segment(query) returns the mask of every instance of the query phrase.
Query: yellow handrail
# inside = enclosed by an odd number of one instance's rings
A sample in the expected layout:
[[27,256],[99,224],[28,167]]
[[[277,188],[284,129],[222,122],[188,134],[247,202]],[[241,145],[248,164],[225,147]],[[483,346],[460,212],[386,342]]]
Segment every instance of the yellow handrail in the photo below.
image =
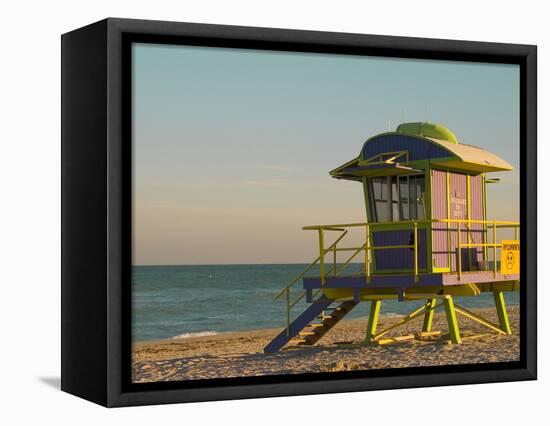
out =
[[[318,257],[304,269],[304,271],[294,278],[289,285],[288,285],[279,293],[275,296],[275,300],[282,296],[287,289],[289,289],[313,267],[320,259],[320,257]],[[325,250],[325,254],[329,251],[330,251],[332,247],[336,245],[348,232],[349,231],[345,230],[344,231],[331,246]]]
[[[320,269],[321,287],[311,297],[315,297],[322,289],[326,283],[326,276],[332,274],[336,276],[341,273],[360,252],[365,251],[365,275],[368,283],[371,278],[371,250],[384,250],[408,248],[414,250],[413,269],[415,282],[419,280],[419,257],[418,226],[424,226],[428,231],[432,223],[446,223],[448,230],[457,230],[457,272],[459,281],[462,276],[462,248],[483,247],[493,248],[493,275],[497,276],[497,249],[501,248],[503,244],[497,244],[496,228],[514,228],[515,239],[518,239],[520,222],[465,219],[427,219],[423,220],[392,221],[368,223],[367,222],[324,225],[318,225],[304,226],[302,230],[314,230],[318,232],[319,246],[319,256],[312,262],[274,297],[277,299],[286,294],[287,316],[287,329],[290,333],[290,309],[306,296],[306,290],[292,302],[290,296],[290,289],[314,266],[319,262]],[[413,236],[413,243],[387,246],[371,246],[370,242],[371,234],[371,228],[378,230],[387,226],[395,227],[401,225],[412,228]],[[492,243],[471,243],[471,235],[468,235],[467,242],[462,244],[462,224],[466,224],[466,233],[472,233],[471,224],[481,224],[493,227]],[[358,247],[337,247],[338,243],[348,234],[348,228],[365,227],[365,244]],[[324,248],[325,240],[324,231],[337,231],[343,233],[328,247]],[[337,252],[354,252],[343,264],[338,270],[337,257]],[[325,270],[325,255],[332,251],[333,255],[332,266],[327,273]],[[451,229],[450,224],[457,224],[456,229]],[[483,232],[487,233],[488,229],[484,227]]]
[[362,251],[364,250],[368,250],[368,242],[366,242],[363,246],[356,248],[352,248],[351,250],[343,249],[335,249],[335,251],[351,251],[355,250],[355,251],[344,263],[342,267],[338,272],[342,272],[353,259],[358,254]]
[[[366,223],[367,222],[324,225],[315,225],[302,227],[305,230],[315,230],[319,232],[320,254],[316,261],[320,261],[320,270],[322,286],[326,283],[326,276],[332,273],[337,275],[344,270],[352,259],[361,251],[365,250],[365,275],[370,278],[370,250],[393,249],[410,248],[414,250],[414,270],[415,280],[418,280],[419,272],[418,255],[418,226],[438,223],[457,224],[457,250],[458,254],[457,263],[457,272],[459,280],[462,275],[462,257],[461,252],[462,248],[471,247],[493,247],[493,272],[496,277],[496,250],[502,246],[497,244],[496,231],[497,228],[514,228],[516,240],[518,236],[519,222],[507,221],[500,221],[469,219],[425,219],[423,220],[410,220],[393,222],[393,221]],[[412,245],[372,246],[369,245],[370,231],[370,227],[379,228],[383,228],[386,226],[398,226],[401,225],[411,225],[414,235],[414,241]],[[341,230],[355,227],[365,227],[367,231],[367,241],[363,246],[357,247],[342,247],[338,248],[334,245],[325,250],[323,246],[324,242],[323,232],[326,230]],[[472,232],[470,225],[475,224],[490,225],[493,229],[493,242],[476,245],[470,244],[470,237],[467,244],[462,244],[462,224],[466,224],[466,230],[468,233]],[[345,262],[343,267],[338,272],[336,264],[336,253],[340,251],[354,251],[355,253]],[[325,273],[324,262],[324,255],[329,250],[333,250],[333,265],[329,273]]]

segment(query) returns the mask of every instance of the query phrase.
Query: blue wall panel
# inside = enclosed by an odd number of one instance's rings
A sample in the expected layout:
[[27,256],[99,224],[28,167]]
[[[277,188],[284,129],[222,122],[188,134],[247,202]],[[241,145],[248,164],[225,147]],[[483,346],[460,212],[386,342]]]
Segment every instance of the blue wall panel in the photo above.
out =
[[[376,265],[376,271],[381,271],[391,269],[408,269],[412,270],[414,267],[414,250],[410,248],[399,248],[397,249],[388,249],[374,250],[374,254]],[[379,231],[373,230],[372,234],[374,246],[395,246],[412,244],[412,236],[413,234],[411,230]],[[418,229],[418,265],[419,269],[426,269],[427,254],[426,229]]]
[[435,144],[421,139],[403,135],[395,134],[397,135],[383,135],[375,138],[366,143],[363,149],[363,159],[367,159],[381,153],[400,151],[409,151],[409,161],[448,157],[453,155],[453,154]]

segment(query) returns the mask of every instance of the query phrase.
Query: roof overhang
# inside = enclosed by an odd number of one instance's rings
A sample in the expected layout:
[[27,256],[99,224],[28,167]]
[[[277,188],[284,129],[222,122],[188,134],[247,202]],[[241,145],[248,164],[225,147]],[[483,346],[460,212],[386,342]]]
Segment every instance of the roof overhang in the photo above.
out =
[[513,168],[507,168],[490,164],[485,164],[474,162],[469,162],[453,159],[445,161],[441,161],[431,162],[432,166],[453,170],[468,172],[474,174],[479,174],[483,173],[492,172],[506,171],[513,170]]
[[423,173],[423,171],[415,168],[404,165],[400,163],[393,163],[393,162],[381,164],[379,163],[369,164],[362,161],[358,157],[329,172],[332,177],[339,179],[344,179],[348,180],[361,181],[363,177],[393,176],[394,175],[407,175]]
[[457,144],[441,140],[430,138],[425,138],[445,149],[451,154],[448,158],[435,159],[431,161],[431,165],[472,173],[480,173],[506,171],[512,170],[515,168],[500,157],[485,150],[471,145],[463,144]]
[[[427,137],[415,136],[413,137],[426,140],[440,147],[449,152],[449,157],[426,159],[421,161],[428,161],[430,165],[434,167],[473,174],[478,174],[490,172],[497,172],[513,170],[513,166],[498,156],[480,148],[465,144],[451,142]],[[361,181],[363,177],[371,177],[399,175],[407,175],[423,173],[423,170],[415,169],[416,161],[409,163],[408,151],[398,151],[400,152],[380,153],[368,159],[363,159],[359,156],[329,172],[332,178]]]

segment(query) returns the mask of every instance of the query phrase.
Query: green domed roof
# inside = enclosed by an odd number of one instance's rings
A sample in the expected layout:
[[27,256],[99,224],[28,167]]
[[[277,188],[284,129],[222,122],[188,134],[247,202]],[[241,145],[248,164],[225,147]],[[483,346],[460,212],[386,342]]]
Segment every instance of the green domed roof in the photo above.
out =
[[410,123],[405,123],[401,124],[397,127],[396,132],[413,136],[422,136],[446,141],[458,144],[458,141],[455,135],[446,127],[440,124],[424,122],[414,122]]

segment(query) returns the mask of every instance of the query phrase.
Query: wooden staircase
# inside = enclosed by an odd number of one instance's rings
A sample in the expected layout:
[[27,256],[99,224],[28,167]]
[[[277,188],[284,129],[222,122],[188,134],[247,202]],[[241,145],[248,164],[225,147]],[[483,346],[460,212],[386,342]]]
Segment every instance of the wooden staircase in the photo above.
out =
[[[330,308],[332,307],[327,308],[315,319],[321,322],[313,322],[306,325],[303,330],[299,332],[297,336],[290,340],[288,344],[295,346],[308,346],[313,345],[319,341],[323,337],[343,319],[357,304],[355,301],[346,301],[336,307]],[[324,312],[329,311],[328,315]]]
[[264,353],[272,353],[277,351],[286,345],[299,346],[309,346],[315,344],[358,304],[354,301],[346,301],[333,308],[329,307],[334,301],[322,297],[314,302],[286,328],[269,343],[264,349]]

